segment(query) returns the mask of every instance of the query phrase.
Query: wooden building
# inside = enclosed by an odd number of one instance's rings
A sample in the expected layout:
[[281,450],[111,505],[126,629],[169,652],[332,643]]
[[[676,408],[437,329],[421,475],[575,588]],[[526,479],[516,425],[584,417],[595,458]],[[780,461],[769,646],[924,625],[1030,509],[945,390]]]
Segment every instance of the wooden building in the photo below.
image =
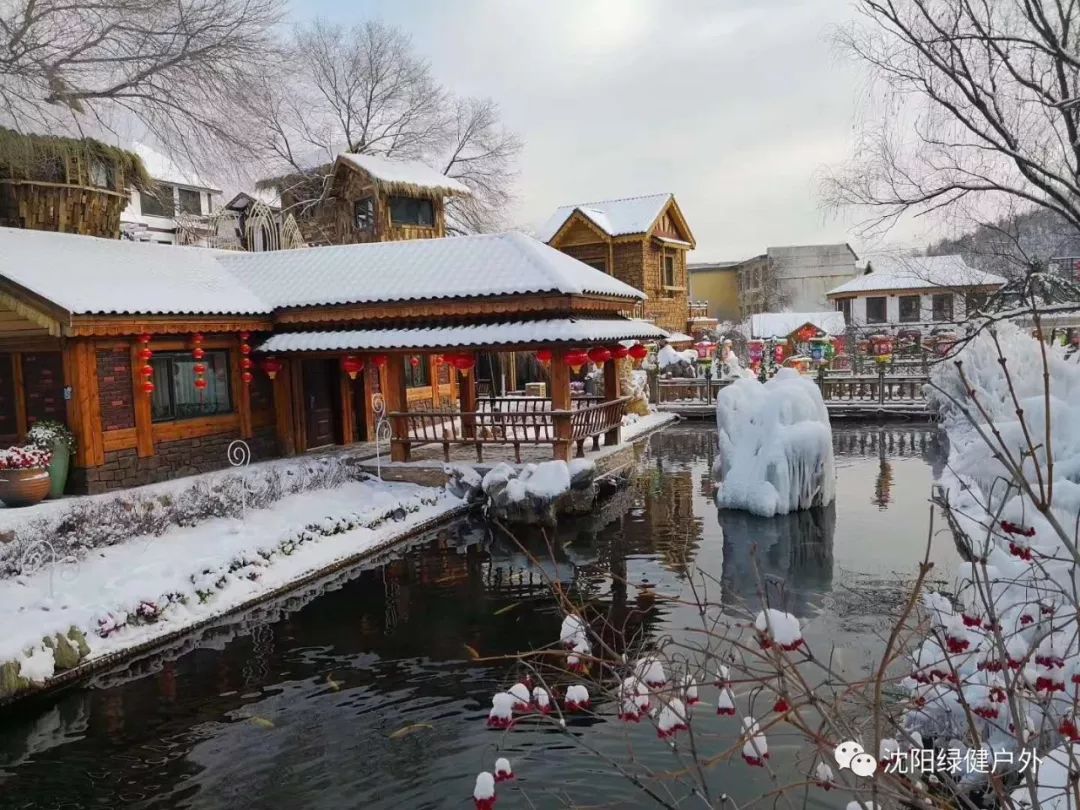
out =
[[648,298],[638,314],[668,331],[690,331],[687,265],[687,253],[695,247],[695,240],[672,194],[654,195],[561,206],[539,230],[537,235],[540,240],[644,292]]
[[147,190],[153,183],[139,157],[134,153],[112,147],[90,138],[80,139],[24,134],[0,127],[0,226],[4,226],[117,238],[121,229],[121,212],[127,207],[130,190]]
[[308,245],[345,244],[445,237],[446,233],[445,201],[448,197],[470,194],[469,187],[420,162],[400,160],[363,154],[343,153],[325,170],[325,177],[288,176],[265,181],[259,186],[277,191],[282,210],[294,211]]
[[[259,460],[372,438],[376,406],[382,403],[393,430],[392,456],[403,461],[422,445],[474,447],[479,456],[487,444],[550,445],[553,457],[566,458],[588,439],[618,442],[623,405],[614,362],[605,365],[605,394],[594,402],[570,398],[570,367],[582,348],[619,348],[621,341],[657,339],[660,329],[622,316],[643,301],[640,291],[519,233],[334,246],[255,253],[139,243],[0,227],[0,434],[7,443],[21,442],[33,421],[47,417],[68,422],[78,442],[71,492],[100,492],[225,467],[228,442],[243,437]],[[474,375],[465,373],[477,352],[528,351],[542,348],[551,352],[547,400],[478,401]]]

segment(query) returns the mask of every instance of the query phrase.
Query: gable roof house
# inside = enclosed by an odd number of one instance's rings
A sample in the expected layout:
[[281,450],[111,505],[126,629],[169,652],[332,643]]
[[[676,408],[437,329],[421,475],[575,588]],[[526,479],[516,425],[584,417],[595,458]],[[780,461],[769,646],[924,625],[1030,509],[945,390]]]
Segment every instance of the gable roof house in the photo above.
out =
[[916,328],[922,330],[958,323],[983,304],[989,296],[1006,282],[1005,278],[970,267],[960,255],[918,257],[883,256],[869,259],[863,273],[829,290],[828,297],[838,311],[843,312],[848,325]]
[[691,331],[687,271],[687,252],[695,247],[695,239],[673,195],[666,193],[653,195],[560,206],[538,230],[537,238],[563,252],[644,292],[646,299],[639,314],[669,331]]
[[[605,402],[583,406],[571,400],[567,354],[574,349],[662,337],[660,328],[622,316],[644,300],[641,291],[518,232],[249,253],[182,246],[164,250],[145,243],[0,227],[0,442],[22,442],[30,425],[45,417],[67,422],[78,440],[71,491],[97,492],[226,467],[225,448],[232,439],[246,439],[258,458],[288,455],[331,444],[345,445],[373,436],[375,394],[383,398],[393,427],[392,459],[405,461],[417,445],[466,446],[480,454],[485,442],[550,445],[556,458],[566,458],[590,436],[617,442],[623,407],[613,362],[605,370]],[[505,426],[514,414],[501,414],[496,434],[467,374],[476,352],[550,349],[549,405],[543,412],[527,414],[529,429],[516,434]]]

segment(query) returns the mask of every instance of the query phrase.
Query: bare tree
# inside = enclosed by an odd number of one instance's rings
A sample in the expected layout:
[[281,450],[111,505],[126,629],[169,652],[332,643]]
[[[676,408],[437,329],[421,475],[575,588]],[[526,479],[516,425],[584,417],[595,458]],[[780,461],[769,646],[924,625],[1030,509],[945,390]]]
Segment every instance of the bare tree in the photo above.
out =
[[873,213],[868,225],[888,228],[902,214],[960,213],[977,223],[997,222],[1011,206],[1050,211],[1074,228],[1080,228],[1080,29],[1080,5],[1066,0],[860,0],[855,4],[865,21],[839,33],[840,46],[870,66],[886,93],[869,95],[886,100],[879,121],[864,130],[853,161],[825,181],[825,196],[832,204],[869,206]]
[[325,188],[326,175],[335,156],[343,151],[422,160],[470,186],[474,197],[450,201],[449,226],[458,232],[490,230],[502,223],[502,212],[511,197],[512,165],[522,145],[516,136],[502,128],[497,105],[489,99],[456,99],[434,79],[429,65],[415,54],[410,39],[402,31],[374,20],[349,28],[319,20],[296,31],[291,56],[278,73],[265,78],[260,92],[248,107],[253,138],[266,142],[265,153],[255,172],[284,178],[291,196],[313,204]]
[[21,131],[64,132],[100,131],[132,117],[162,143],[176,148],[223,140],[238,144],[228,113],[247,90],[251,77],[262,73],[277,53],[273,30],[283,11],[282,0],[0,0],[0,118]]

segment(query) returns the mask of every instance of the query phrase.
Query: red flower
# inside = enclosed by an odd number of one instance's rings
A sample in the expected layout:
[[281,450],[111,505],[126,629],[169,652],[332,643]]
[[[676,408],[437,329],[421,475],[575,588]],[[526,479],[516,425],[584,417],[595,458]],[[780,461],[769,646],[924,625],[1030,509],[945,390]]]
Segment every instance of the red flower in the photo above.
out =
[[1003,531],[1008,534],[1026,537],[1033,537],[1036,533],[1035,527],[1022,527],[1016,524],[1003,520],[1000,525]]

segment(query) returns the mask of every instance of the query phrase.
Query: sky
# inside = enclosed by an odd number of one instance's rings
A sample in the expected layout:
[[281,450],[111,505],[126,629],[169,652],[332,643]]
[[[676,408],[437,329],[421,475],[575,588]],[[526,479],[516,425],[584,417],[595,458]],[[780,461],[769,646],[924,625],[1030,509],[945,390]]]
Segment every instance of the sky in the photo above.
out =
[[[689,261],[737,260],[761,253],[770,245],[851,242],[858,252],[875,246],[861,244],[853,228],[859,216],[825,212],[816,191],[819,173],[851,155],[855,120],[868,87],[862,68],[836,51],[829,36],[834,27],[854,18],[846,0],[331,0],[295,2],[291,18],[301,22],[318,15],[344,24],[377,17],[406,31],[441,82],[458,95],[490,96],[500,104],[505,124],[524,139],[516,191],[518,200],[508,219],[514,226],[535,227],[558,205],[672,191],[698,241]],[[892,237],[913,242],[915,233],[901,230]]]

